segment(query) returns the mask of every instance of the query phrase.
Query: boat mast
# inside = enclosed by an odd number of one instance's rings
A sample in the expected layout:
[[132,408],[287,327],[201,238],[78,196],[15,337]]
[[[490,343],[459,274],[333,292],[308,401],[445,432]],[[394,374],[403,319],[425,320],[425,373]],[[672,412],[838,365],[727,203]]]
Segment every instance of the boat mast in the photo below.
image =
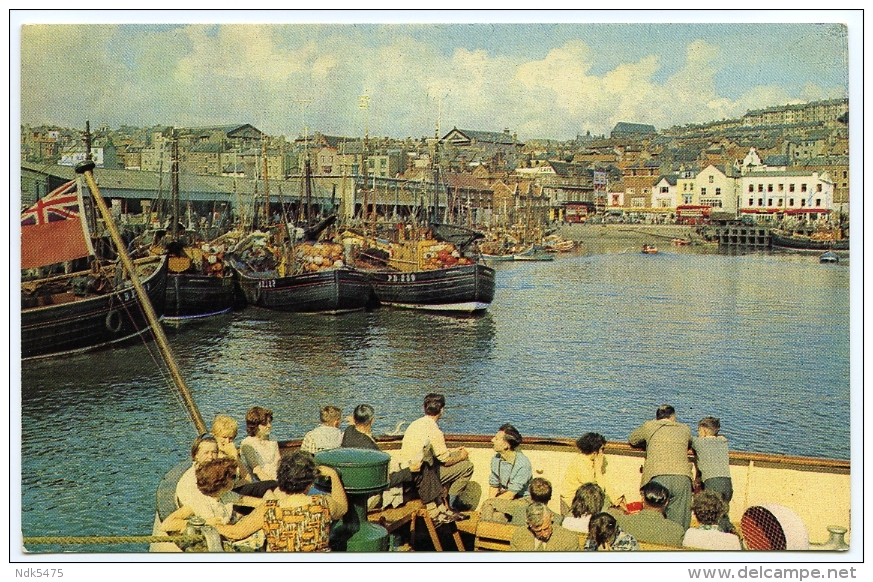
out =
[[178,137],[177,129],[172,128],[171,163],[171,193],[173,209],[173,224],[171,225],[172,239],[179,240],[179,230],[178,226],[181,220],[180,212],[179,191],[179,160]]
[[262,154],[263,160],[264,182],[264,194],[265,200],[264,205],[265,217],[264,224],[268,226],[270,222],[269,207],[270,200],[269,199],[268,174],[267,146],[266,142],[262,135]]
[[86,160],[76,166],[76,173],[83,175],[109,232],[124,267],[128,274],[140,301],[161,353],[175,383],[183,399],[189,414],[199,434],[207,432],[207,428],[200,413],[180,372],[161,325],[147,294],[137,274],[135,266],[127,251],[124,243],[92,174],[95,165],[92,160]]

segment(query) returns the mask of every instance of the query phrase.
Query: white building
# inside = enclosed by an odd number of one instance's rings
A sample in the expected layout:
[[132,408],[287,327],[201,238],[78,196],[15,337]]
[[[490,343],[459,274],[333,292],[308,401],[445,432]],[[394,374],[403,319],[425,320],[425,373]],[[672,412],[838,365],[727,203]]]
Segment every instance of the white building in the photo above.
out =
[[652,191],[652,208],[675,209],[681,201],[677,189],[677,180],[678,176],[674,174],[662,176],[655,185]]
[[737,169],[730,166],[722,168],[713,165],[709,165],[696,175],[694,183],[694,189],[698,195],[697,204],[704,205],[722,212],[737,212],[737,198],[740,174]]

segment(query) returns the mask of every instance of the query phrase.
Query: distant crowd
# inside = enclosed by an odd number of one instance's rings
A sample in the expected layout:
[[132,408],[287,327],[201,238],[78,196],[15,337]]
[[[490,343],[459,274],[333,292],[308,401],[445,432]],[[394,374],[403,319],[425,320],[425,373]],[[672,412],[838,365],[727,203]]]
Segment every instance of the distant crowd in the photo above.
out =
[[[651,419],[630,433],[628,442],[647,451],[642,473],[639,502],[631,503],[607,490],[605,438],[594,432],[583,434],[576,442],[577,452],[566,466],[558,493],[560,513],[549,508],[554,486],[546,479],[534,476],[531,462],[520,448],[524,438],[512,424],[501,425],[491,440],[495,455],[491,458],[487,498],[481,503],[480,520],[517,525],[509,547],[514,551],[639,550],[641,543],[715,550],[739,550],[743,546],[727,515],[733,492],[728,461],[728,442],[720,433],[720,421],[712,416],[701,419],[694,437],[688,426],[677,421],[674,407],[662,404]],[[315,453],[338,448],[380,449],[371,433],[376,410],[365,403],[355,408],[347,428],[341,431],[342,411],[333,405],[321,408],[319,425],[305,435],[300,449],[282,457],[277,441],[270,438],[273,413],[259,405],[248,410],[245,420],[247,435],[236,448],[238,423],[226,414],[215,417],[211,432],[197,437],[191,448],[192,466],[180,477],[176,489],[177,510],[160,524],[165,532],[185,531],[191,522],[215,526],[227,551],[327,551],[332,548],[331,525],[348,511],[349,503],[338,471],[315,462]],[[390,459],[387,491],[369,498],[369,508],[398,506],[413,498],[419,498],[436,527],[468,519],[480,503],[478,487],[470,487],[474,469],[466,448],[449,448],[438,425],[447,404],[444,395],[432,393],[424,397],[422,417],[412,422],[404,433],[399,453]],[[581,549],[579,532],[588,534]],[[694,451],[694,462],[689,462],[688,448]],[[691,529],[692,512],[699,525]]]

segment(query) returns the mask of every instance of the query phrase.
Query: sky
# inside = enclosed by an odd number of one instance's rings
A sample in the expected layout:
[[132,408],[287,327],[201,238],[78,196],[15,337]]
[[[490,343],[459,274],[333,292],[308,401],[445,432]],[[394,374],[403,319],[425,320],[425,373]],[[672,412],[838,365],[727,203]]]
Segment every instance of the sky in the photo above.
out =
[[[453,127],[490,131],[511,130],[522,140],[537,138],[570,139],[586,132],[606,135],[618,121],[651,124],[658,128],[739,117],[751,109],[849,96],[848,35],[841,12],[776,12],[776,22],[752,21],[775,16],[765,12],[620,12],[614,13],[472,13],[474,22],[430,23],[399,22],[395,13],[195,13],[87,12],[25,14],[20,22],[53,22],[20,27],[20,121],[28,125],[53,124],[78,129],[88,119],[93,127],[170,125],[185,126],[248,123],[271,135],[297,136],[307,129],[331,135],[369,135],[401,138],[444,135]],[[446,21],[452,13],[412,13],[408,18]],[[532,16],[552,22],[496,22]],[[629,22],[657,16],[665,22]],[[367,109],[360,107],[362,94],[369,97]],[[679,22],[691,18],[722,23]],[[340,23],[319,25],[318,18]],[[804,17],[818,22],[789,22]]]

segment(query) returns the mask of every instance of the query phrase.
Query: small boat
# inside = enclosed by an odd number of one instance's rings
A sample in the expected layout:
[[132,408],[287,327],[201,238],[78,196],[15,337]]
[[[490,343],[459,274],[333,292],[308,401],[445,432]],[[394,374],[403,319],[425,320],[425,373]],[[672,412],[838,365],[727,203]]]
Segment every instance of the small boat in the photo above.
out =
[[825,264],[831,264],[839,262],[839,258],[836,254],[831,251],[829,251],[822,254],[819,258],[819,262]]
[[644,254],[657,254],[659,249],[655,246],[646,244],[645,246],[644,244],[641,252]]
[[523,254],[513,256],[515,261],[527,261],[531,262],[550,261],[554,261],[554,255],[546,251],[534,251],[534,252]]
[[546,252],[570,252],[575,248],[576,244],[574,241],[564,239],[557,235],[550,235],[543,238],[543,246]]
[[671,238],[671,243],[676,246],[683,246],[688,245],[690,244],[690,240],[686,239],[678,238],[673,238],[672,240]]

